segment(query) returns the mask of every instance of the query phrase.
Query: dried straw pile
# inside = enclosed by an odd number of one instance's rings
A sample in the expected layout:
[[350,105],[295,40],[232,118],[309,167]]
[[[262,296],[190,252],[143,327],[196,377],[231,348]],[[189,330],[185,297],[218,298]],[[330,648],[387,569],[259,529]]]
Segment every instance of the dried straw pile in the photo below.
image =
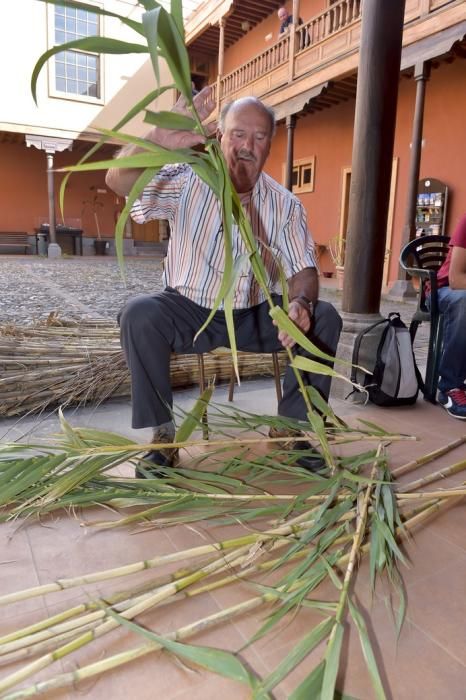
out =
[[[4,417],[45,410],[50,407],[102,402],[110,397],[128,397],[130,393],[130,379],[120,345],[118,328],[114,322],[98,320],[83,320],[78,322],[62,320],[52,313],[47,322],[33,327],[10,325],[0,326],[0,416]],[[198,383],[199,379],[198,357],[194,355],[173,356],[171,366],[172,386],[183,387]],[[239,353],[240,376],[273,375],[271,355],[265,354]],[[215,377],[217,382],[229,379],[231,372],[231,357],[229,352],[217,352],[204,355],[206,377]],[[280,359],[283,366],[286,360],[284,354]]]

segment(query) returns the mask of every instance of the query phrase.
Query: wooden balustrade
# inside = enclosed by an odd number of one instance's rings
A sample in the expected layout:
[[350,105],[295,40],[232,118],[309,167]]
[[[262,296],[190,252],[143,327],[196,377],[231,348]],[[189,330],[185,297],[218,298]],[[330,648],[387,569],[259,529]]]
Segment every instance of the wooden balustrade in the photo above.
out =
[[221,98],[233,93],[262,76],[266,73],[288,62],[289,54],[290,36],[286,36],[265,50],[265,51],[249,60],[247,63],[243,64],[233,71],[222,77],[221,82]]
[[361,17],[361,0],[340,0],[340,2],[334,4],[322,13],[312,18],[307,22],[301,25],[296,28],[297,40],[296,42],[297,52],[302,51],[310,46],[322,41],[332,34],[346,27],[354,22],[359,21]]
[[[337,58],[347,52],[349,46],[354,46],[352,37],[346,45],[338,41],[330,53],[328,49],[336,32],[346,32],[349,36],[354,34],[353,26],[361,20],[362,0],[340,0],[330,6],[323,12],[295,28],[294,55],[291,55],[289,33],[262,52],[221,78],[218,84],[213,86],[215,100],[217,96],[217,89],[220,88],[220,100],[232,96],[253,82],[270,75],[274,71],[280,75],[276,80],[267,85],[266,89],[275,88],[289,80],[289,76],[303,75],[308,70],[315,67],[320,58],[313,58],[311,62],[306,59],[306,52],[311,48],[326,47],[326,57]],[[455,3],[459,0],[424,0],[420,3],[408,0],[406,11],[410,21],[415,18],[437,10],[446,5]],[[277,70],[287,64],[293,68],[286,74]],[[294,61],[300,61],[300,66],[296,74]],[[262,85],[258,91],[264,90]]]

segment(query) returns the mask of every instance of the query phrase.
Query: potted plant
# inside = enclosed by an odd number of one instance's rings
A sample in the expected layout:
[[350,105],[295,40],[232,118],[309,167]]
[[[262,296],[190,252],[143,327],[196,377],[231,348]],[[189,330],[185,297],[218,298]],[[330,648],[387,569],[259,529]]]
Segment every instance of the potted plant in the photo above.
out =
[[88,206],[91,210],[94,218],[97,238],[94,242],[94,246],[96,255],[105,255],[106,252],[107,242],[101,238],[101,231],[99,217],[99,209],[103,208],[104,204],[99,197],[100,191],[93,185],[89,188],[92,194],[90,198],[83,201],[82,214]]
[[337,287],[340,291],[343,289],[344,269],[346,239],[339,235],[332,238],[329,242],[329,251],[336,268]]

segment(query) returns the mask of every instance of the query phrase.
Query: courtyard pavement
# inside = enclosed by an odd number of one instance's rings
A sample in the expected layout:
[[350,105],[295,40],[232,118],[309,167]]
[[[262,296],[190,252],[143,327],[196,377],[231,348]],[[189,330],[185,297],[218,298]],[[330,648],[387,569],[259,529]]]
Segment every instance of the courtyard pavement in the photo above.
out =
[[[398,640],[382,589],[372,598],[369,591],[367,562],[361,563],[355,590],[360,603],[371,620],[371,634],[391,700],[463,700],[466,696],[466,586],[466,512],[463,501],[417,530],[406,549],[411,566],[403,571],[408,598],[408,617]],[[70,576],[150,558],[162,553],[175,552],[205,541],[215,541],[243,531],[243,527],[201,524],[140,532],[117,530],[94,531],[83,525],[83,518],[64,514],[39,522],[31,522],[22,527],[16,522],[0,524],[0,558],[3,593],[51,581],[60,576]],[[0,298],[0,322],[32,323],[57,310],[66,318],[113,318],[129,296],[160,289],[161,258],[127,259],[127,286],[122,283],[115,259],[67,258],[58,261],[16,256],[0,256],[0,277],[3,283]],[[66,690],[47,693],[49,700],[81,697],[93,699],[180,700],[246,700],[249,696],[243,685],[199,671],[194,671],[158,653]],[[413,436],[415,440],[393,443],[388,450],[392,469],[466,435],[465,423],[452,419],[439,407],[419,400],[414,407],[382,409],[371,405],[362,406],[335,399],[331,401],[336,413],[350,421],[361,419],[375,422],[388,430]],[[251,588],[242,582],[198,600],[183,601],[143,620],[160,632],[177,627],[189,615],[195,619],[251,597]],[[260,675],[271,672],[316,620],[313,612],[304,609],[278,633],[246,650],[243,656]],[[71,423],[119,432],[145,443],[149,432],[130,429],[130,401],[118,400],[95,407],[70,408],[65,413]],[[83,590],[75,589],[0,609],[0,628],[4,633],[58,611],[83,600]],[[371,700],[374,696],[355,632],[351,629],[344,650],[345,666],[339,678],[339,688],[361,700]],[[197,636],[192,642],[236,650],[243,646],[255,628],[265,620],[259,611]],[[243,382],[235,391],[234,406],[259,413],[275,413],[274,380],[261,378]],[[5,419],[0,422],[0,438],[3,442],[47,435],[59,431],[55,412],[45,416]],[[84,649],[78,654],[79,666],[143,642],[130,634],[101,639],[92,651]],[[465,458],[465,445],[399,479],[402,484]],[[285,700],[310,669],[305,661],[275,690],[276,700]],[[399,303],[383,299],[381,313],[398,309],[408,323],[415,302]],[[175,406],[189,408],[198,392],[196,387],[175,391]],[[325,279],[321,296],[340,306],[341,294]],[[65,658],[54,665],[56,673],[75,670],[75,662]],[[461,473],[431,487],[449,487],[465,481]],[[418,337],[417,352],[421,366],[426,337],[425,331]],[[215,402],[227,403],[226,386],[216,389]],[[101,514],[86,511],[85,521]],[[324,597],[331,592],[324,586],[318,594]],[[52,673],[42,671],[40,678]]]

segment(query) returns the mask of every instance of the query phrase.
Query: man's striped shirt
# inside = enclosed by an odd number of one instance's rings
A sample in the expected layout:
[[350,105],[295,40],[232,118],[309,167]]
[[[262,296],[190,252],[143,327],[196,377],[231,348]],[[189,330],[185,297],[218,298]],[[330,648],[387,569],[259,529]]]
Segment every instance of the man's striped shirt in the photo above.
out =
[[[225,260],[221,208],[215,195],[187,164],[165,166],[144,190],[132,209],[132,217],[139,224],[154,219],[168,219],[170,226],[170,236],[164,270],[164,283],[201,306],[212,309],[219,291],[224,272]],[[256,184],[243,206],[253,230],[266,270],[269,291],[281,294],[278,259],[287,279],[307,267],[317,267],[313,241],[307,227],[305,211],[299,199],[262,172]],[[263,302],[265,298],[253,274],[238,227],[234,226],[232,231],[233,247],[233,259],[242,267],[235,286],[233,305],[236,309],[246,308]]]

